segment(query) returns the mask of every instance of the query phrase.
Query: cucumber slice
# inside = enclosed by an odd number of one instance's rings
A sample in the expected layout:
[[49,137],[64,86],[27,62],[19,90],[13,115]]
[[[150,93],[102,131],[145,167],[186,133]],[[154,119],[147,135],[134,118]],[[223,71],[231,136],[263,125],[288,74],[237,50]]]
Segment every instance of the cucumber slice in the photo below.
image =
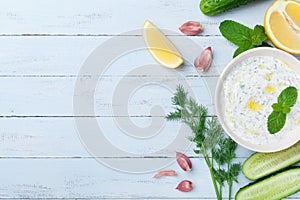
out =
[[257,182],[251,184],[245,187],[240,189],[237,193],[235,197],[236,200],[277,200],[291,195],[299,191],[300,191],[300,168],[294,168],[282,172]]
[[242,169],[243,174],[249,179],[252,180],[256,180],[292,165],[300,161],[300,142],[299,142],[287,149],[278,152],[268,153],[255,153],[250,156],[243,164]]

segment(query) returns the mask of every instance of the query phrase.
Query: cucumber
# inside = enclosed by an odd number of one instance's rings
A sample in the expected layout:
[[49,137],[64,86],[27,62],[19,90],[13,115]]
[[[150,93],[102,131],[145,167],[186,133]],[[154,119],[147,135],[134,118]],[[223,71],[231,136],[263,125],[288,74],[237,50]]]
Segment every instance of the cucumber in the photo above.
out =
[[245,176],[249,179],[252,180],[256,180],[280,170],[281,170],[296,163],[300,161],[300,142],[296,143],[296,144],[289,148],[281,151],[270,153],[255,153],[250,156],[243,164],[242,167],[242,171]]
[[213,15],[235,8],[253,1],[256,1],[254,0],[201,0],[200,5],[200,10],[206,15]]
[[291,195],[299,191],[300,191],[300,168],[294,168],[279,173],[249,185],[240,189],[236,194],[235,199],[238,200],[277,200]]

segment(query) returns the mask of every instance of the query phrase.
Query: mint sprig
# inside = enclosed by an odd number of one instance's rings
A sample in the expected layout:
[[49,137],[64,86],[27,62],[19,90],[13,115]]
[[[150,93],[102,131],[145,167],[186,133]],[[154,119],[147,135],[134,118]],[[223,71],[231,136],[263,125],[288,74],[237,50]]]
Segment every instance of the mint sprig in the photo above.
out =
[[273,110],[271,114],[268,116],[268,120],[267,127],[268,125],[268,130],[270,134],[274,134],[280,131],[284,126],[286,119],[286,114],[282,112]]
[[292,107],[296,102],[297,98],[298,95],[297,90],[295,87],[289,86],[291,87],[288,87],[281,92],[278,98],[278,104],[280,104],[284,106]]
[[257,47],[266,46],[271,46],[265,41],[267,40],[267,36],[265,33],[264,27],[260,25],[257,25],[252,29],[237,22],[230,20],[226,20],[220,23],[219,29],[222,35],[228,40],[239,47],[234,53],[233,57],[234,57],[247,50],[250,49]]
[[289,86],[281,92],[277,99],[277,103],[272,104],[273,111],[272,112],[268,117],[267,127],[270,134],[274,134],[278,132],[283,128],[286,121],[286,115],[291,112],[291,107],[295,104],[298,96],[298,93],[296,88],[292,86]]

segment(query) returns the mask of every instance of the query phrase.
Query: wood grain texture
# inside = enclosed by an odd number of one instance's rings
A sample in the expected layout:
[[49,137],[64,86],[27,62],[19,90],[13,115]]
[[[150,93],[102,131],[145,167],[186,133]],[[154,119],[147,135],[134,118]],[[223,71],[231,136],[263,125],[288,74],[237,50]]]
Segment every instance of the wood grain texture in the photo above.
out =
[[[7,157],[11,158],[18,157],[22,158],[33,157],[41,158],[45,157],[52,158],[63,158],[68,157],[91,158],[91,156],[82,145],[76,129],[73,117],[34,117],[30,118],[24,117],[19,117],[17,118],[1,118],[0,121],[1,130],[0,141],[0,157],[7,158]],[[119,147],[129,151],[137,152],[136,157],[147,156],[147,153],[152,153],[154,149],[158,150],[162,148],[167,144],[171,143],[173,138],[179,133],[178,131],[180,126],[180,122],[166,122],[161,132],[155,137],[148,141],[136,140],[130,137],[125,137],[126,135],[120,131],[115,123],[115,119],[111,117],[105,118],[100,117],[101,121],[99,122],[106,124],[102,129],[103,134],[110,139],[110,141]],[[193,144],[186,150],[185,148],[165,149],[163,154],[157,154],[157,157],[172,157],[176,151],[186,152],[187,156],[195,157],[193,150],[195,148]],[[151,123],[151,118],[132,117],[133,122],[136,122],[138,126],[144,126]],[[252,152],[241,147],[240,146],[236,156],[243,158],[247,157]],[[186,137],[191,134],[190,131],[186,133]],[[121,155],[116,154],[115,157],[120,157]],[[103,153],[103,157],[109,156],[104,154]],[[164,117],[160,119],[164,121]]]
[[[33,78],[16,77],[8,78],[0,78],[0,92],[6,95],[1,98],[0,103],[1,116],[74,116],[73,109],[73,101],[74,83],[76,78],[62,77],[64,78],[54,77],[43,78],[39,77]],[[113,99],[115,84],[121,78],[107,77],[102,77],[100,84],[94,95],[95,109],[95,114],[92,115],[87,112],[82,111],[79,116],[128,116],[151,116],[150,111],[151,107],[157,105],[162,106],[166,113],[173,111],[171,100],[174,91],[168,91],[161,86],[151,85],[144,85],[140,82],[154,81],[152,77],[128,77],[122,78],[122,83],[129,86],[133,84],[139,86],[144,87],[136,91],[127,91],[132,93],[132,97],[123,101],[114,102]],[[202,81],[197,77],[192,77],[185,79],[178,79],[178,77],[157,77],[161,81],[156,84],[167,85],[169,81],[175,82],[179,84],[183,82],[188,82],[193,89],[195,94],[202,94],[197,99],[212,110],[212,95],[214,91],[210,91]],[[129,105],[129,111],[121,114],[114,114],[112,111],[112,106],[119,107],[123,107]],[[92,95],[89,90],[85,91],[81,91],[76,94],[81,96]],[[217,77],[209,79],[216,82]],[[147,91],[147,97],[143,94]],[[152,116],[158,116],[154,114]]]
[[[221,72],[230,60],[236,47],[221,36],[218,29],[219,23],[225,19],[233,19],[252,27],[257,24],[262,24],[265,10],[272,1],[258,1],[231,11],[212,17],[203,16],[198,7],[199,1],[163,0],[142,1],[138,0],[43,0],[1,0],[0,5],[0,115],[0,199],[202,199],[215,199],[207,168],[202,159],[193,153],[194,145],[184,149],[167,149],[153,156],[146,155],[162,148],[173,140],[178,132],[180,122],[166,122],[163,114],[151,113],[151,108],[160,105],[166,114],[173,109],[170,103],[172,92],[156,85],[147,85],[132,93],[131,98],[116,103],[112,100],[114,89],[121,80],[126,86],[137,85],[158,79],[160,85],[187,82],[199,102],[208,106],[210,115],[214,115],[212,98],[215,84]],[[95,114],[83,113],[75,115],[73,111],[74,82],[79,79],[83,82],[95,77],[91,73],[84,76],[78,75],[80,68],[93,50],[115,37],[125,41],[131,38],[142,39],[140,34],[128,35],[123,32],[141,28],[145,19],[151,19],[160,28],[175,31],[167,36],[179,47],[187,61],[185,65],[166,76],[155,72],[150,74],[127,73],[138,66],[155,63],[146,50],[135,51],[117,59],[101,77],[95,95]],[[175,169],[179,176],[152,179],[154,172],[136,174],[121,172],[98,162],[90,155],[78,136],[74,118],[95,118],[102,125],[103,133],[114,145],[126,151],[135,152],[137,156],[127,157],[122,154],[103,154],[101,158],[108,162],[116,162],[121,165],[128,165],[134,161],[138,160],[146,164],[153,162],[173,161],[164,168]],[[154,120],[160,120],[163,125],[161,132],[151,139],[142,141],[127,136],[120,130],[127,125],[122,119],[129,117],[137,126],[146,127]],[[208,46],[212,46],[214,57],[214,66],[210,74],[198,74],[192,66],[193,58]],[[187,20],[201,21],[205,30],[199,35],[192,37],[183,36],[177,28]],[[182,151],[192,158],[193,170],[189,173],[183,172],[174,161],[175,151]],[[176,185],[183,179],[193,180],[195,188],[191,193],[182,193],[175,190]],[[187,51],[183,45],[177,43],[181,37],[188,38],[200,46],[198,51]],[[237,161],[242,162],[253,152],[238,146]],[[239,184],[234,186],[234,191],[250,182],[240,175]],[[116,114],[113,109],[128,107],[128,111]],[[83,96],[90,95],[89,91],[82,91],[76,95]],[[300,199],[299,193],[289,199]],[[116,126],[116,120],[121,122]]]
[[[35,78],[37,76],[46,77],[50,76],[63,77],[76,77],[82,65],[89,55],[96,47],[101,46],[104,42],[108,42],[112,37],[119,37],[122,42],[134,36],[46,36],[2,36],[0,39],[1,44],[0,49],[0,77],[13,76],[22,76]],[[211,46],[214,53],[214,64],[220,72],[231,59],[233,53],[236,47],[221,36],[199,37],[187,37],[192,41],[199,45],[199,50],[194,52],[181,52],[185,55],[192,57],[199,54],[206,47]],[[118,65],[118,70],[110,71],[109,76],[123,76],[129,67],[137,66],[143,64],[156,64],[145,48],[138,51],[130,53],[126,56],[118,58],[116,63],[113,63],[111,67],[114,68]],[[187,65],[178,70],[192,76],[196,75],[194,70],[189,69],[192,64],[186,63]],[[183,36],[170,36],[171,40],[176,41],[177,38]],[[137,40],[142,40],[142,36],[136,36]],[[137,57],[138,55],[140,59],[132,59]],[[105,52],[109,55],[109,51]]]
[[[155,172],[151,172],[142,174],[135,174],[121,173],[104,166],[93,159],[72,158],[68,159],[65,158],[61,159],[29,159],[0,159],[1,170],[2,168],[0,187],[0,193],[2,198],[84,198],[88,199],[99,198],[114,198],[153,199],[200,199],[210,199],[214,198],[214,192],[210,180],[207,167],[205,165],[203,160],[197,158],[191,159],[194,166],[193,170],[188,173],[181,170],[175,162],[167,168],[177,170],[178,176],[174,177],[163,177],[156,179],[152,178]],[[190,179],[194,184],[194,188],[192,192],[188,193],[183,193],[174,189],[179,182],[185,179]],[[247,185],[249,181],[241,175],[239,178],[239,185],[234,185],[234,193],[240,186]],[[119,162],[131,162],[131,158],[124,158]],[[293,198],[300,198],[299,194],[290,197]],[[224,198],[228,192],[224,189]],[[153,161],[158,158],[149,158]],[[14,176],[10,176],[13,172]]]
[[236,18],[241,22],[250,26],[253,26],[258,23],[262,24],[265,11],[268,6],[272,1],[271,0],[255,2],[251,4],[218,16],[208,17],[202,14],[199,9],[199,0],[193,0],[186,2],[178,0],[153,0],[148,2],[136,0],[128,0],[124,1],[114,0],[109,1],[101,0],[90,0],[86,1],[78,0],[57,0],[47,1],[27,0],[25,4],[17,0],[1,0],[0,17],[0,25],[5,28],[1,29],[0,33],[5,34],[15,34],[19,35],[34,34],[69,34],[76,35],[80,34],[89,35],[115,35],[130,30],[140,28],[145,19],[150,19],[161,28],[169,29],[178,31],[178,27],[187,20],[199,20],[204,26],[204,35],[219,35],[218,26],[222,20]]

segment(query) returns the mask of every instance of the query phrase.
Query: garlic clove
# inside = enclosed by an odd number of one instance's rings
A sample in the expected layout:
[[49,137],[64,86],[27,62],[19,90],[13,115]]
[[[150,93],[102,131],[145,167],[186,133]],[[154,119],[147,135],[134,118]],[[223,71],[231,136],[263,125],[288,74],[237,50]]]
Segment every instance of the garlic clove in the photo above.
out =
[[179,166],[185,171],[191,171],[192,167],[192,164],[190,160],[187,156],[182,153],[178,152],[176,152],[176,159]]
[[194,61],[194,65],[197,69],[197,70],[201,72],[206,71],[208,70],[212,62],[212,51],[211,47],[208,47],[197,56]]
[[184,180],[180,182],[176,188],[178,190],[182,192],[188,192],[192,190],[193,189],[193,185],[191,181],[187,180]]
[[176,171],[172,170],[162,170],[160,171],[155,174],[153,178],[158,178],[162,176],[176,176],[177,175]]
[[190,21],[186,22],[180,26],[179,30],[183,33],[187,35],[195,35],[199,34],[202,30],[202,25],[198,22],[193,21]]

